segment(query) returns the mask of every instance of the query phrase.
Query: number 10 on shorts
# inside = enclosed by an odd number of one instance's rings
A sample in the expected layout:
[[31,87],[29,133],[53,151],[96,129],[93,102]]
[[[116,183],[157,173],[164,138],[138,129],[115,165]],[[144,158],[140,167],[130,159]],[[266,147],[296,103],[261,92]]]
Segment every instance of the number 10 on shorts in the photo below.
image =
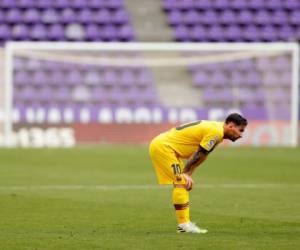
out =
[[173,170],[175,176],[176,175],[181,174],[181,169],[180,164],[172,164],[171,166]]

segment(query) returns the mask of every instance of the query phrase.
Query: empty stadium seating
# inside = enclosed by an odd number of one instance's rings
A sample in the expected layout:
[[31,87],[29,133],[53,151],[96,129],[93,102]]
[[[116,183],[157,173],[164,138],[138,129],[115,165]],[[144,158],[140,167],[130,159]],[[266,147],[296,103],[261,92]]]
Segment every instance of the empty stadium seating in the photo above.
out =
[[180,1],[174,0],[162,0],[162,7],[166,12],[168,24],[174,29],[174,39],[178,41],[276,41],[291,41],[300,39],[299,33],[300,21],[300,2],[296,0],[289,0],[285,1],[275,0],[269,1],[249,0],[214,0],[210,1],[200,0],[184,0]]
[[122,0],[93,0],[89,1],[79,0],[74,1],[60,0],[51,1],[45,0],[14,0],[10,1],[4,0],[0,2],[0,43],[9,40],[65,41],[130,41],[134,40],[134,32],[130,23],[130,19]]
[[[161,103],[149,68],[143,66],[137,67],[118,67],[83,65],[68,63],[45,61],[34,59],[17,58],[14,62],[14,103],[17,108],[19,119],[23,121],[28,120],[34,110],[39,113],[40,121],[48,114],[54,117],[60,112],[68,119],[73,113],[75,122],[82,108],[90,111],[95,121],[97,120],[96,110],[100,107],[158,107],[165,108]],[[266,0],[161,0],[162,8],[166,15],[166,22],[174,32],[173,40],[181,42],[191,41],[198,42],[245,42],[300,41],[300,0]],[[130,17],[122,0],[7,0],[1,0],[0,5],[0,44],[10,40],[25,41],[118,41],[126,42],[136,40]],[[241,60],[237,62],[200,65],[189,65],[187,70],[192,77],[192,86],[200,95],[205,108],[221,107],[226,108],[237,106],[250,118],[264,118],[266,114],[265,100],[272,102],[279,111],[274,118],[289,119],[287,101],[290,97],[290,60],[282,55],[275,62],[262,59]],[[270,67],[271,71],[265,70],[266,66]]]

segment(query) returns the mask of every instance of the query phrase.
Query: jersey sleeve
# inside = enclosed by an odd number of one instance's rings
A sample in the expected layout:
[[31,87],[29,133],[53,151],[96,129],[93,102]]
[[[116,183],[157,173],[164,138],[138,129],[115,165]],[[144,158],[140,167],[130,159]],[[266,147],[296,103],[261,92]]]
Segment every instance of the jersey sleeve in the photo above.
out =
[[211,132],[204,136],[200,143],[200,147],[206,151],[207,151],[207,153],[213,150],[213,149],[220,141],[220,136],[218,132],[216,131],[211,131]]

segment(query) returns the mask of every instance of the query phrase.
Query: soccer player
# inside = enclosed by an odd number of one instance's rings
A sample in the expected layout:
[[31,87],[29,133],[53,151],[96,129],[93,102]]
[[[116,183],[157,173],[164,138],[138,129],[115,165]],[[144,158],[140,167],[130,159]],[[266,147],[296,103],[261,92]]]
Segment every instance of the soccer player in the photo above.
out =
[[[198,227],[190,221],[189,208],[189,192],[193,187],[193,182],[192,175],[196,168],[205,161],[209,153],[224,139],[235,141],[241,137],[247,125],[247,120],[239,114],[233,113],[226,118],[225,122],[209,121],[206,120],[193,122],[179,126],[159,135],[152,140],[150,144],[149,151],[152,162],[157,175],[159,184],[173,184],[173,193],[172,198],[176,213],[177,223],[178,223],[177,232],[180,233],[186,232],[191,233],[206,233],[207,229],[202,229]],[[187,159],[185,166],[182,159]]]

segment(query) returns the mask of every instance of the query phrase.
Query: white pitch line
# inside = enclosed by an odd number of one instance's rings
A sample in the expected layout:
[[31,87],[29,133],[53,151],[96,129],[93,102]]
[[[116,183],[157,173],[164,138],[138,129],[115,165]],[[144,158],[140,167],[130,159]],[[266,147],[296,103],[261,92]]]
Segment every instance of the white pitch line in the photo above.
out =
[[[170,188],[170,185],[111,185],[32,185],[28,186],[24,185],[19,185],[17,186],[0,186],[0,190],[6,191],[7,190],[11,191],[18,190],[32,191],[39,190],[128,190],[159,189]],[[288,189],[286,188],[296,189],[300,188],[300,184],[281,184],[264,183],[260,184],[203,184],[195,185],[195,188],[204,189],[212,189],[216,188],[231,189]]]

